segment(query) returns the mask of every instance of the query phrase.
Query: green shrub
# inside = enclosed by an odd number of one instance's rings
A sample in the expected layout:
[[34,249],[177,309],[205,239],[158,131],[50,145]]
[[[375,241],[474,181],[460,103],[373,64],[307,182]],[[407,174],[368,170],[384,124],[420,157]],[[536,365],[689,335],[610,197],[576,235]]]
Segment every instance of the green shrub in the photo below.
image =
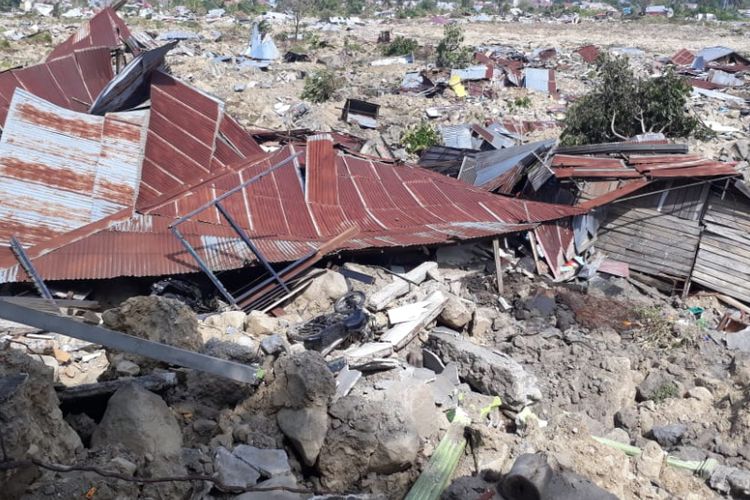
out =
[[338,82],[334,73],[328,70],[318,70],[307,76],[304,83],[304,88],[301,97],[314,103],[322,103],[329,100],[337,89]]
[[595,87],[571,106],[567,113],[561,138],[563,145],[586,144],[617,141],[648,132],[661,132],[670,137],[706,136],[708,132],[698,119],[688,113],[686,105],[691,89],[685,80],[670,69],[657,78],[639,78],[635,76],[626,57],[611,57],[603,53],[597,63],[597,81]]
[[655,390],[652,398],[655,403],[659,403],[664,401],[669,398],[674,398],[679,395],[678,388],[675,384],[671,383],[664,383],[659,387]]
[[396,56],[407,55],[415,51],[419,45],[415,39],[401,36],[398,36],[388,44],[384,46],[382,51],[384,56]]
[[465,68],[471,63],[473,56],[473,51],[467,47],[462,47],[464,36],[462,28],[456,24],[450,24],[445,26],[444,31],[444,36],[438,45],[437,50],[437,58],[436,63],[438,67],[455,68]]
[[424,150],[438,143],[440,139],[438,132],[433,126],[423,121],[420,125],[410,128],[402,135],[401,142],[409,154],[418,154]]

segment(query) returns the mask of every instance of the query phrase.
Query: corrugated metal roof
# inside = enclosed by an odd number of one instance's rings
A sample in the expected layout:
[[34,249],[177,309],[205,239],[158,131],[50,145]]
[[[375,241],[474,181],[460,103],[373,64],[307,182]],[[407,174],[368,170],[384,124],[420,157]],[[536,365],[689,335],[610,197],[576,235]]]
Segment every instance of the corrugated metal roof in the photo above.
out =
[[713,47],[708,47],[698,51],[695,57],[700,58],[705,62],[710,62],[727,56],[735,53],[735,50],[727,47],[719,46]]
[[25,246],[35,245],[133,206],[140,177],[142,147],[148,115],[148,111],[114,114],[101,117],[74,112],[54,105],[18,88],[12,100],[6,126],[0,139],[0,221],[0,244],[7,244],[11,236],[16,235]]
[[70,36],[67,40],[55,47],[46,60],[50,61],[70,54],[77,50],[94,47],[115,48],[132,35],[124,22],[111,7],[106,7],[100,11],[89,20],[84,22],[77,32]]
[[100,92],[114,76],[109,48],[88,49],[78,50],[49,62],[0,73],[0,128],[4,124],[9,106],[16,88],[24,89],[39,97],[71,110],[85,112]]
[[264,152],[251,136],[225,114],[223,102],[161,71],[155,71],[151,81],[151,113],[139,197],[136,207],[140,210],[154,206],[180,193],[191,186],[199,184],[230,164],[252,156],[265,156]]
[[272,38],[269,33],[262,37],[257,23],[253,25],[250,42],[249,46],[245,53],[246,56],[259,60],[275,60],[280,58],[280,54]]
[[[308,198],[326,202],[306,202],[298,167],[292,162],[225,200],[226,209],[259,245],[271,261],[292,260],[349,226],[358,225],[361,230],[356,240],[347,244],[350,249],[438,244],[449,241],[486,237],[530,228],[533,223],[556,219],[580,213],[580,209],[499,196],[468,186],[460,181],[413,166],[400,166],[336,151],[328,137],[312,138],[305,166],[313,180],[306,181]],[[197,187],[192,187],[180,196],[154,210],[151,216],[139,216],[134,220],[113,223],[67,245],[62,240],[56,248],[46,248],[44,252],[31,252],[32,259],[46,279],[116,277],[172,274],[195,271],[193,261],[186,256],[167,228],[167,222],[191,210],[294,153],[296,148],[290,146],[261,161],[245,161]],[[185,235],[196,235],[190,242],[201,250],[218,270],[242,266],[247,253],[236,254],[236,237],[214,212],[205,212],[198,221],[190,223]],[[327,175],[316,177],[313,166],[317,161]],[[78,254],[78,264],[65,262]],[[86,266],[79,264],[83,255],[87,256]],[[330,167],[337,180],[331,180]]]
[[458,178],[463,181],[486,190],[491,191],[498,189],[498,185],[502,183],[500,178],[517,166],[527,166],[536,161],[536,157],[551,147],[556,142],[552,140],[546,140],[494,151],[481,152],[474,155],[473,161],[465,161],[459,174]]
[[490,66],[482,64],[483,65],[475,65],[461,69],[451,69],[451,77],[458,76],[463,81],[490,80],[493,76],[493,70],[491,64]]
[[451,125],[438,127],[443,140],[443,145],[447,147],[462,149],[475,149],[472,140],[472,135],[471,126],[464,124],[460,125]]

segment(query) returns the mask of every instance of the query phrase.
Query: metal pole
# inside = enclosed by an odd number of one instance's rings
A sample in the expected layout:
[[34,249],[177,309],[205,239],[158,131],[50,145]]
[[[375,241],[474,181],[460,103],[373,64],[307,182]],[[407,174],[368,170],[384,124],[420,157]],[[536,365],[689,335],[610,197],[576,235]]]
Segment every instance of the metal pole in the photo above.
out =
[[180,232],[178,228],[174,226],[170,228],[173,233],[195,260],[201,269],[209,278],[223,296],[232,306],[236,306],[236,301],[233,296],[229,293],[220,281],[204,262],[200,257],[196,251],[184,237]]
[[215,206],[231,226],[266,269],[288,294],[290,291],[286,284],[272,267],[268,261],[255,246],[245,232],[236,222],[226,210],[220,202],[216,200]]
[[10,242],[10,246],[17,259],[25,271],[33,281],[39,293],[43,298],[48,299],[54,304],[54,298],[41,277],[36,270],[20,242],[16,238],[15,236],[11,236]]
[[276,170],[296,159],[303,152],[299,152],[291,156],[271,167],[267,170],[257,175],[226,192],[213,200],[192,211],[179,219],[169,226],[170,228],[178,225],[193,217],[213,205],[221,201],[249,185],[272,173]]

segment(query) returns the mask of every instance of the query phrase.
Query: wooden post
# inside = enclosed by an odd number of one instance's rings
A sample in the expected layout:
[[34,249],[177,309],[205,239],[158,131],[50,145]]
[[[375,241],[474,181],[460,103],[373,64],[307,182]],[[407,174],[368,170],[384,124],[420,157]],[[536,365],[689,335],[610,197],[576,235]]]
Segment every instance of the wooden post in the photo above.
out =
[[499,295],[503,295],[503,277],[502,260],[500,255],[500,251],[499,239],[495,238],[493,241],[493,251],[495,263],[497,286],[497,290]]
[[542,275],[537,248],[536,239],[534,231],[530,230],[528,233],[533,256],[537,273],[538,275]]

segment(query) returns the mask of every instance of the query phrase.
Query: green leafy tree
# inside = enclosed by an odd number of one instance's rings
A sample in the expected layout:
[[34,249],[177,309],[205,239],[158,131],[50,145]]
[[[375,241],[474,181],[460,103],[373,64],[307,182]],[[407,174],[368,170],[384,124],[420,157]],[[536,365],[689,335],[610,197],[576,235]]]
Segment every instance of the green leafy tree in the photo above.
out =
[[444,29],[444,37],[439,43],[437,49],[437,58],[436,62],[439,67],[458,68],[462,68],[468,66],[471,62],[473,56],[473,52],[470,48],[462,46],[464,36],[462,28],[456,24],[447,24]]
[[383,54],[386,56],[396,56],[407,55],[415,51],[419,45],[416,39],[398,36],[388,44],[383,47]]
[[660,132],[672,137],[687,137],[691,135],[703,136],[707,132],[698,119],[688,113],[686,105],[691,89],[685,80],[671,70],[656,78],[639,78],[635,76],[626,57],[611,57],[603,53],[597,63],[597,81],[595,87],[571,106],[567,112],[561,137],[562,144],[586,144],[624,140],[636,135],[651,132]]

